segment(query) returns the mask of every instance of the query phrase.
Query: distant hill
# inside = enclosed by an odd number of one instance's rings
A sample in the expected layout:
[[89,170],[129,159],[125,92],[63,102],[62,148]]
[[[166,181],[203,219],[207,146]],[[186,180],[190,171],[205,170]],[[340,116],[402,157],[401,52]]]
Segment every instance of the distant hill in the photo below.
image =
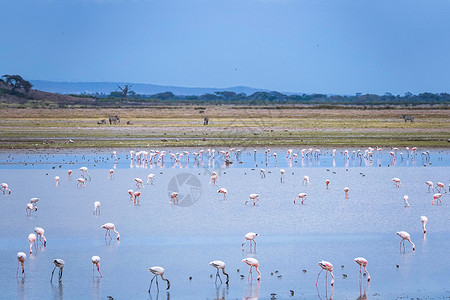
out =
[[109,94],[117,89],[117,85],[132,84],[131,90],[138,94],[147,95],[151,95],[159,93],[170,92],[176,95],[200,95],[222,91],[229,91],[237,93],[244,93],[249,95],[259,91],[264,91],[268,92],[268,90],[241,86],[222,88],[181,87],[173,86],[165,86],[149,84],[122,82],[60,82],[40,80],[30,80],[30,81],[35,89],[42,90],[49,92],[63,94],[80,94],[85,93],[89,94],[100,93]]

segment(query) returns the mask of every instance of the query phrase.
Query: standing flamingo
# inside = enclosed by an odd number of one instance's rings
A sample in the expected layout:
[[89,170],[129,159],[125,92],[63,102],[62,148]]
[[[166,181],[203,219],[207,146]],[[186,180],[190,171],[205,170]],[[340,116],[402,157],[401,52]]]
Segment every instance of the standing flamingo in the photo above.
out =
[[117,234],[117,239],[119,242],[120,236],[119,232],[115,230],[115,225],[112,223],[107,223],[103,225],[102,224],[101,228],[106,229],[105,238],[106,241],[106,237],[108,233],[111,240],[112,238],[110,234],[110,230]]
[[93,214],[95,215],[99,214],[97,215],[100,215],[100,210],[101,202],[99,201],[95,201],[94,204],[94,210]]
[[250,193],[249,198],[245,203],[245,206],[248,202],[253,201],[253,205],[257,205],[256,204],[259,200],[259,195],[257,194],[251,194]]
[[283,181],[283,176],[285,172],[285,170],[284,169],[280,169],[281,181],[282,183]]
[[421,219],[424,235],[427,232],[426,227],[427,221],[428,223],[428,218],[425,216],[421,216],[420,219]]
[[98,256],[93,256],[91,259],[93,266],[93,279],[94,277],[95,267],[97,267],[97,270],[100,276],[101,279],[102,277],[102,275],[99,269],[100,261],[100,257]]
[[361,257],[358,257],[354,259],[355,262],[360,265],[360,282],[361,280],[361,268],[363,267],[365,272],[367,273],[367,280],[369,283],[371,278],[369,273],[366,268],[367,266],[367,261],[366,259]]
[[258,274],[257,280],[259,281],[261,277],[261,274],[259,270],[259,263],[257,259],[253,258],[246,258],[241,261],[243,262],[250,266],[250,268],[248,280],[250,280],[250,276],[251,277],[253,281],[252,270],[252,269],[254,266]]
[[228,189],[222,188],[218,190],[217,193],[219,193],[223,194],[224,197],[223,200],[226,200],[227,190]]
[[440,193],[442,193],[441,189],[443,189],[446,194],[448,192],[446,191],[444,183],[440,182],[437,182],[436,185],[436,190]]
[[425,183],[428,187],[428,191],[430,192],[430,188],[433,192],[434,191],[433,184],[433,182],[431,181],[425,181]]
[[30,254],[32,254],[32,250],[33,244],[36,240],[36,238],[37,238],[35,234],[31,233],[33,234],[29,234],[28,239],[28,240],[30,244]]
[[68,179],[70,182],[71,178],[70,177],[73,171],[72,170],[69,170],[67,171],[68,175]]
[[260,172],[261,178],[265,178],[266,177],[265,170],[266,169],[260,169]]
[[404,195],[404,197],[405,207],[409,207],[409,203],[408,200],[409,199],[408,195]]
[[82,172],[81,177],[85,179],[88,179],[84,176],[86,175],[90,178],[87,180],[91,180],[91,177],[89,173],[88,172],[88,168],[86,167],[81,167],[80,170]]
[[143,182],[142,179],[138,178],[134,178],[134,180],[136,183],[137,188],[144,188]]
[[179,193],[175,192],[172,192],[170,196],[170,199],[169,204],[173,203],[172,202],[172,199],[175,205],[175,199],[178,204],[178,200],[179,201],[177,197],[178,197]]
[[36,211],[38,210],[37,206],[32,204],[33,203],[28,203],[26,207],[26,212],[27,216],[31,216],[31,214],[33,210]]
[[110,169],[109,172],[108,179],[113,179],[114,177],[114,171],[115,173],[114,169]]
[[60,269],[59,272],[59,282],[61,282],[63,273],[63,268],[65,264],[65,261],[61,259],[54,259],[53,262],[55,266],[52,272],[52,274],[50,282],[52,283],[52,280],[54,272],[57,267]]
[[158,275],[160,276],[162,280],[167,282],[167,286],[166,290],[169,290],[170,286],[170,284],[169,280],[164,278],[164,272],[165,272],[164,268],[163,268],[159,266],[154,266],[148,269],[154,276],[151,280],[148,292],[150,293],[151,288],[153,280],[156,278],[156,282],[157,290],[159,291],[158,281],[157,277]]
[[40,199],[35,197],[30,199],[30,204],[36,204]]
[[403,188],[403,186],[399,178],[393,178],[392,180],[395,187],[399,187]]
[[6,183],[1,183],[0,188],[0,189],[3,193],[4,194],[9,193],[7,194],[11,194],[11,189],[8,188],[8,184]]
[[113,151],[112,154],[114,158],[114,161],[117,162],[117,158],[116,151]]
[[35,226],[34,231],[37,235],[38,239],[40,240],[41,244],[43,244],[44,248],[46,245],[46,241],[47,243],[45,236],[44,237],[44,232],[45,232],[43,228],[37,227],[36,228]]
[[140,199],[139,198],[141,194],[141,192],[139,191],[137,191],[133,193],[134,197],[134,205],[138,205],[140,201],[139,201]]
[[130,194],[130,201],[133,200],[133,190],[131,189],[129,190],[128,191],[129,196]]
[[348,187],[344,187],[345,197],[347,199],[348,199],[348,195],[349,189]]
[[329,189],[330,180],[328,178],[326,181],[326,189]]
[[305,175],[303,178],[303,183],[302,181],[303,185],[308,185],[310,186],[311,184],[309,178],[310,177]]
[[154,178],[155,174],[149,174],[147,178],[147,186],[149,183],[150,182],[152,186],[154,183]]
[[296,202],[296,200],[300,200],[301,198],[301,204],[304,204],[304,200],[306,200],[307,194],[305,193],[300,193],[297,198],[294,199],[294,205]]
[[[335,280],[333,273],[333,265],[329,262],[325,261],[321,260],[323,261],[318,262],[318,266],[319,266],[322,268],[318,275],[315,285],[316,286],[317,286],[319,277],[322,271],[325,270],[327,271],[325,272],[330,272],[331,277],[332,275],[331,286],[335,285],[334,284],[334,278]],[[326,282],[324,283],[327,283],[327,278],[326,276]]]
[[399,231],[401,232],[397,232],[397,235],[401,237],[402,239],[400,243],[400,252],[401,250],[402,242],[403,244],[404,252],[405,250],[405,240],[406,240],[412,245],[413,249],[414,252],[415,250],[415,246],[413,242],[412,242],[410,238],[410,234],[404,231]]
[[55,176],[56,187],[58,187],[60,178],[59,176]]
[[80,187],[85,188],[85,179],[83,178],[78,178],[77,181],[77,187]]
[[221,269],[223,273],[227,278],[226,282],[227,286],[229,282],[229,276],[225,271],[225,264],[224,262],[219,260],[216,260],[209,263],[209,264],[217,269],[217,271],[215,281],[217,284],[217,278],[219,278],[221,283],[222,283],[222,281],[219,274],[219,270]]
[[27,258],[25,253],[23,252],[18,252],[17,255],[18,264],[16,274],[16,279],[18,275],[19,265],[20,264],[22,269],[22,273],[25,277],[24,268],[24,264]]
[[254,244],[254,250],[256,253],[256,243],[255,239],[258,235],[259,234],[252,232],[250,232],[245,235],[245,240],[243,244],[242,245],[242,251],[244,251],[244,246],[247,241],[250,241],[250,253],[252,250],[252,241]]
[[210,183],[212,182],[214,186],[216,182],[217,179],[218,181],[218,176],[216,172],[213,172],[210,179]]
[[439,201],[442,206],[442,201],[440,199],[443,195],[441,193],[437,193],[433,195],[432,205],[434,205],[434,201],[436,201],[436,205],[439,205]]

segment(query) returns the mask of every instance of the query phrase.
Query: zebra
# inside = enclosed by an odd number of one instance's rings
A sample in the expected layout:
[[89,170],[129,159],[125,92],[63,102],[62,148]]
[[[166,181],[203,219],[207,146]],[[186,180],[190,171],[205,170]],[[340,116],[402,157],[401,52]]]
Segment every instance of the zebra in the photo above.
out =
[[209,121],[209,117],[205,117],[204,120],[204,124],[202,125],[208,125]]
[[405,123],[409,120],[411,122],[413,122],[414,118],[415,117],[411,116],[402,115],[402,117],[405,121]]
[[106,119],[103,119],[99,121],[98,120],[97,124],[102,125],[102,124],[106,124]]
[[109,121],[110,125],[113,124],[117,124],[117,122],[120,123],[120,119],[117,115],[115,116],[111,116],[109,117]]

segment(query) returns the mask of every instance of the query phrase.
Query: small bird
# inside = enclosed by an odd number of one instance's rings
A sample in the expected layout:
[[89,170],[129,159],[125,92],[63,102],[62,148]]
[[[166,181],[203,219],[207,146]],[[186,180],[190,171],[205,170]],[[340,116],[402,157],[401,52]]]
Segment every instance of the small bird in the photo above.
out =
[[367,281],[370,281],[371,278],[369,273],[366,268],[367,266],[367,261],[366,259],[361,257],[358,257],[354,259],[355,262],[360,265],[360,281],[361,279],[361,268],[363,267],[365,272],[367,273]]
[[93,256],[91,259],[91,260],[93,264],[93,277],[94,279],[94,275],[95,267],[97,267],[97,270],[100,275],[100,278],[102,278],[102,275],[99,269],[100,259],[100,257],[98,256]]
[[61,282],[63,273],[63,268],[65,264],[65,261],[61,259],[54,259],[53,262],[55,266],[52,272],[52,274],[50,282],[52,283],[52,280],[54,272],[57,267],[60,269],[59,272],[59,282]]
[[17,255],[18,264],[16,274],[16,279],[18,275],[19,265],[20,264],[22,269],[22,273],[24,276],[25,278],[24,268],[24,264],[26,260],[27,257],[25,253],[23,252],[18,252]]
[[329,262],[325,261],[321,260],[323,261],[318,262],[318,264],[322,269],[319,273],[316,281],[315,286],[317,286],[318,280],[320,275],[323,270],[326,270],[326,272],[330,272],[331,276],[332,276],[331,285],[332,287],[334,284],[334,278],[335,280],[333,273],[333,265]]
[[112,238],[110,234],[110,230],[117,234],[117,239],[119,242],[120,236],[119,232],[115,230],[115,225],[112,223],[107,223],[103,225],[102,224],[101,228],[106,229],[105,238],[106,241],[106,237],[109,233],[109,236],[112,240]]
[[250,232],[245,235],[245,240],[243,244],[242,245],[242,251],[244,251],[244,246],[247,241],[250,241],[250,253],[252,250],[252,241],[254,244],[254,251],[256,251],[256,241],[254,240],[258,235],[259,234],[252,232]]
[[148,292],[150,293],[151,288],[153,280],[156,278],[156,285],[159,292],[159,287],[157,278],[158,274],[160,276],[162,280],[167,282],[167,286],[166,290],[169,290],[170,286],[170,284],[169,280],[164,278],[164,268],[157,266],[155,266],[148,269],[154,276],[151,280]]
[[217,260],[209,263],[209,264],[217,269],[217,271],[215,281],[217,284],[217,278],[219,278],[221,283],[222,283],[222,281],[219,274],[219,270],[221,269],[223,273],[227,278],[226,282],[227,286],[229,282],[229,276],[226,272],[225,274],[225,263],[222,261]]
[[413,247],[413,251],[415,251],[415,246],[413,242],[412,242],[410,238],[410,234],[405,231],[399,231],[401,232],[397,232],[397,235],[401,237],[402,239],[400,243],[400,252],[401,250],[402,242],[403,244],[404,252],[405,250],[405,240],[407,240],[412,246]]
[[261,277],[261,274],[259,270],[259,263],[257,259],[253,258],[246,258],[241,261],[243,262],[250,266],[250,268],[248,280],[250,280],[250,276],[251,277],[253,281],[252,270],[252,269],[254,266],[258,274],[257,280],[259,281]]

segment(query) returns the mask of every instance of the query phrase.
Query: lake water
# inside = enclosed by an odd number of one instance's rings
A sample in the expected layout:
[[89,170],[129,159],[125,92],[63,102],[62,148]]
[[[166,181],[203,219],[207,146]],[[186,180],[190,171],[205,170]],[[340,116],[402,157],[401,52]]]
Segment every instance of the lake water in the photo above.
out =
[[[8,183],[13,193],[1,196],[0,229],[0,299],[108,299],[196,299],[341,299],[450,298],[448,250],[450,246],[450,218],[447,192],[442,198],[442,206],[431,205],[434,193],[428,191],[424,181],[443,182],[448,190],[450,165],[449,150],[432,149],[428,160],[419,153],[413,159],[407,158],[391,163],[387,150],[370,160],[354,158],[344,159],[343,149],[338,150],[334,167],[331,150],[324,150],[318,158],[309,157],[299,161],[286,160],[286,149],[274,149],[279,153],[276,168],[273,156],[266,162],[264,150],[259,148],[255,159],[253,150],[242,152],[238,160],[232,155],[233,164],[226,167],[222,158],[208,160],[206,154],[201,163],[192,159],[172,164],[167,154],[164,164],[130,164],[129,153],[119,150],[113,179],[108,179],[108,171],[115,166],[109,151],[96,152],[91,150],[46,153],[42,152],[0,153],[0,181]],[[152,276],[147,268],[157,265],[165,267],[165,277],[171,281],[171,290],[165,291],[165,283],[160,281],[159,294],[154,285],[150,295],[147,291]],[[35,226],[44,227],[47,244],[30,255],[27,237]],[[316,263],[323,259],[334,264],[335,287],[325,286],[325,272],[321,274],[317,289],[315,283],[320,268]],[[215,269],[208,264],[213,260],[223,260],[230,277],[229,286],[214,284]],[[247,281],[249,267],[240,261],[247,257],[259,259],[262,276],[260,283]],[[359,266],[352,260],[359,256],[367,258],[371,281],[359,283]],[[55,257],[66,261],[61,285],[57,280],[49,283]],[[137,190],[134,177],[143,178],[145,187],[141,192],[139,207],[135,206],[126,192],[130,189]],[[406,242],[406,253],[400,252],[397,231],[408,231],[416,247],[415,253]],[[120,241],[105,239],[105,230],[99,227],[106,222],[114,223],[121,236]],[[17,264],[16,255],[20,250],[28,254],[25,266],[26,278],[15,276]],[[241,245],[247,232],[257,232],[257,251],[250,253],[248,242],[243,253]],[[86,188],[77,188],[76,180],[80,175],[80,166],[88,166],[92,181],[86,181]],[[92,279],[92,255],[101,256],[100,269],[104,277]],[[27,218],[25,208],[31,197],[39,197],[38,210]],[[250,193],[259,193],[260,199],[256,206],[244,205]],[[174,191],[179,192],[180,204],[169,205],[169,194]],[[292,203],[300,192],[308,193],[305,205]],[[423,234],[420,219],[423,214],[429,218],[427,235]],[[101,215],[93,215],[93,201],[101,201]],[[395,188],[391,180],[394,176],[401,179],[404,188]],[[145,185],[148,173],[155,174],[155,185]],[[226,202],[217,191],[221,186],[228,190]],[[219,178],[214,186],[210,181],[212,171],[218,172]],[[310,176],[311,186],[302,185],[303,175]],[[408,195],[410,207],[404,207],[403,195]],[[280,181],[280,168],[285,168],[284,181]],[[266,179],[260,176],[260,167],[266,169]],[[347,200],[342,189],[347,186],[350,190]],[[67,169],[74,170],[70,181],[67,175]],[[57,188],[54,179],[55,175],[61,178]],[[325,188],[325,179],[330,179],[329,190]]]

